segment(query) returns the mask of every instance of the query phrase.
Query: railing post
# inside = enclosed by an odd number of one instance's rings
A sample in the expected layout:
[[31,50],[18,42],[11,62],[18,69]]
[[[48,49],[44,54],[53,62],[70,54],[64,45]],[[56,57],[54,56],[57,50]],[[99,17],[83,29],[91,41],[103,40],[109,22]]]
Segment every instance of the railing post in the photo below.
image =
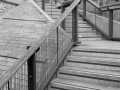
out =
[[[65,31],[65,20],[63,20],[62,24],[61,22],[61,26]],[[63,5],[61,8],[61,15],[63,12],[64,14],[65,8]]]
[[55,0],[55,4],[57,4],[57,0]]
[[72,14],[72,36],[73,42],[77,42],[77,6],[73,9]]
[[[28,66],[28,90],[36,90],[36,69],[35,56],[35,52],[29,59],[27,62]],[[27,49],[29,48],[28,46]]]
[[45,12],[45,0],[42,0],[42,8]]
[[86,0],[83,0],[83,16],[86,17]]
[[113,10],[109,10],[109,38],[111,39],[113,35]]
[[[61,24],[61,26],[65,31],[65,20],[63,20]],[[61,14],[64,13],[65,9],[65,7],[63,5],[61,8]]]
[[59,55],[58,57],[59,53],[58,51],[59,49],[59,38],[58,34],[59,36],[58,31],[58,26],[57,28],[57,32],[56,30],[57,39],[56,37],[57,43],[57,66],[59,62],[58,60],[59,58],[58,59]]
[[34,2],[37,2],[37,0],[34,0]]

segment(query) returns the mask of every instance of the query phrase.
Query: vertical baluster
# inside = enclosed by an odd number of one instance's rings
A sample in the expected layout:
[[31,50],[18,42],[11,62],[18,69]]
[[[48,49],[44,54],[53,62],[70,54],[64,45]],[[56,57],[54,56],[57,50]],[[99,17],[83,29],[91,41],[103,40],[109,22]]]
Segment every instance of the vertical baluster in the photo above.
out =
[[[36,69],[35,56],[35,52],[28,60],[27,62],[28,66],[28,90],[36,90]],[[28,46],[27,49],[29,48]]]
[[52,16],[52,2],[51,4],[51,18]]
[[56,37],[57,43],[57,65],[58,63],[58,54],[59,56],[58,51],[59,47],[59,43],[58,39],[59,41],[58,30],[58,26],[57,28],[57,32],[56,30],[57,39]]
[[55,0],[55,4],[57,4],[57,0]]
[[[64,21],[60,24],[63,24],[61,26],[65,31],[65,20],[62,20]],[[64,13],[65,9],[65,7],[63,5],[61,8],[61,14]]]
[[77,7],[75,7],[72,12],[72,36],[73,42],[75,42],[76,44],[77,40]]
[[95,8],[95,26],[96,24],[96,6]]
[[109,38],[111,39],[113,35],[113,10],[109,10]]
[[83,16],[86,17],[86,0],[83,0]]
[[10,90],[10,82],[8,80],[8,90]]
[[42,0],[42,8],[45,12],[45,2],[46,1]]

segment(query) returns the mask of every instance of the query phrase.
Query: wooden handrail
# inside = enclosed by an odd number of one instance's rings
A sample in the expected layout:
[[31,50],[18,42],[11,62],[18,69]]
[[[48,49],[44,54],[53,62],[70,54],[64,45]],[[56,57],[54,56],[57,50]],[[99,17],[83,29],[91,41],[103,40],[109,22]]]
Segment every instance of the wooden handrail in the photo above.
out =
[[[120,4],[120,3],[110,4],[111,5],[100,6],[91,0],[86,0],[98,9],[102,11],[109,11],[109,8],[115,6],[119,6]],[[114,10],[120,9],[120,8],[116,7],[115,7],[111,9]],[[108,8],[105,10],[101,10],[104,8]]]
[[[109,11],[109,39],[111,39],[113,37],[113,12],[114,10],[120,9],[120,7],[114,7],[114,6],[117,6],[120,5],[120,3],[112,4],[111,5],[101,6],[101,7],[91,0],[86,0],[83,2],[83,16],[86,18],[86,1],[87,1],[92,4],[92,5],[103,12],[103,11]],[[97,28],[96,29],[99,29],[96,27],[96,25],[92,25]],[[103,9],[103,8],[106,8],[106,9]],[[103,34],[105,36],[105,34]],[[95,17],[95,18],[97,18]],[[100,32],[100,30],[99,31]],[[96,13],[95,13],[96,14]],[[96,15],[95,15],[96,16]],[[95,19],[96,20],[96,19]],[[103,32],[104,33],[104,32]]]
[[119,6],[120,5],[120,1],[119,3],[111,4],[103,6],[98,7],[100,8],[107,8],[115,6]]

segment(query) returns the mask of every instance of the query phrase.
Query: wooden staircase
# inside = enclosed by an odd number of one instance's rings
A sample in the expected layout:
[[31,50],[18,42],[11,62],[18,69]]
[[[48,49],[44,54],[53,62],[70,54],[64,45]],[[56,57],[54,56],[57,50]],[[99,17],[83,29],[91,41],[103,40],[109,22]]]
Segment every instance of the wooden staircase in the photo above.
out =
[[[93,41],[98,40],[96,41],[101,40],[104,38],[102,37],[101,36],[98,32],[95,31],[97,30],[95,30],[85,21],[78,15],[78,22],[77,20],[78,24],[77,27],[78,25],[78,41],[84,41],[95,40]],[[61,9],[57,9],[53,4],[49,3],[48,3],[46,4],[45,5],[45,9],[46,13],[50,15],[54,20],[56,20],[60,17],[61,13]],[[72,13],[70,13],[69,16],[68,15],[65,21],[65,27],[66,25],[65,30],[71,37],[72,35]],[[38,4],[41,5],[41,3]]]
[[[109,46],[109,42],[110,44],[111,42],[103,40],[103,37],[95,30],[85,21],[78,15],[79,19],[78,20],[78,41],[81,41],[81,44],[80,44],[76,47],[73,48],[67,57],[65,61],[63,66],[59,68],[59,70],[56,78],[52,80],[49,86],[49,90],[120,90],[120,60],[119,49],[115,48],[111,49],[111,46]],[[52,6],[52,14],[51,11],[51,5],[49,4],[47,5],[46,3],[46,12],[55,20],[57,20],[61,14],[61,11],[57,9],[55,8],[57,7]],[[70,15],[70,18],[65,20],[66,28],[66,32],[71,35],[72,32],[72,28],[70,23],[72,22],[72,18]],[[105,44],[102,46],[100,45]]]
[[68,55],[65,61],[64,66],[63,66],[59,69],[58,74],[56,79],[52,80],[51,85],[51,90],[87,90],[119,90],[120,88],[120,67],[119,69],[120,62],[120,58],[119,54],[116,54],[117,50],[115,52],[115,50],[113,51],[109,49],[101,49],[96,47],[92,48],[87,46],[81,46],[83,45],[73,48],[69,56]]

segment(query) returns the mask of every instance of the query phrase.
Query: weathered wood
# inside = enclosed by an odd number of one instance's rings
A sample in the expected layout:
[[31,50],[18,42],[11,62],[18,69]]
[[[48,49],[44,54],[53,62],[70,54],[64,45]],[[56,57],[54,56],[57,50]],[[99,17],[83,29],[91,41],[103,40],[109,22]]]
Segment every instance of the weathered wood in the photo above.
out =
[[[32,44],[30,49],[28,50],[27,50],[26,54],[21,57],[15,65],[14,63],[14,66],[5,74],[3,78],[5,79],[1,80],[0,88],[1,87],[3,87],[10,78],[11,80],[11,78],[21,67],[33,54],[37,51],[40,46],[50,35],[60,24],[66,17],[76,6],[81,0],[75,0],[61,16],[56,22],[57,23],[51,24],[53,23],[49,23],[49,24],[46,28],[45,30],[50,32],[46,33],[44,33],[44,38],[41,39],[41,38],[38,40],[39,41]],[[36,3],[31,0],[30,0],[38,9],[40,8],[36,5]],[[41,9],[39,10],[43,12]]]

